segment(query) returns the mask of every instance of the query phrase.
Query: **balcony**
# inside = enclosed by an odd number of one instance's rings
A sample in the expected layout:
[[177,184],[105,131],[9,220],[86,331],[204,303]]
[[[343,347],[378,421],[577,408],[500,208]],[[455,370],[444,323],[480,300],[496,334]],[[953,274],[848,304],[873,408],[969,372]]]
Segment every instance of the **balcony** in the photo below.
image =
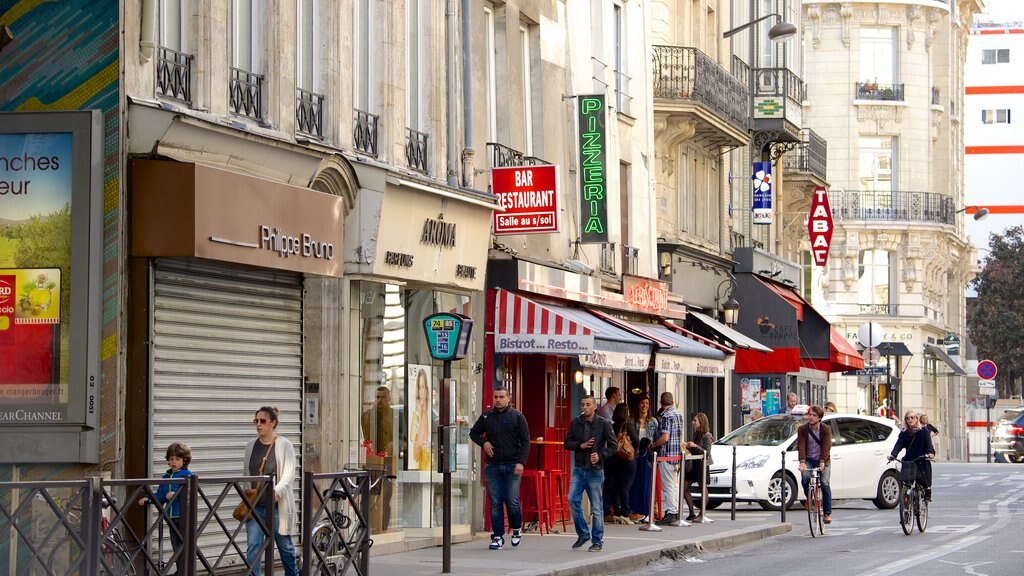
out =
[[630,246],[623,245],[622,250],[623,274],[639,275],[639,248]]
[[827,172],[826,168],[827,158],[827,141],[811,129],[802,129],[801,134],[801,144],[793,150],[786,153],[782,158],[782,163],[788,179],[796,175],[805,175],[815,179],[814,185],[825,185]]
[[831,208],[835,219],[890,222],[910,222],[954,225],[954,204],[952,198],[946,195],[929,192],[897,191],[876,191],[832,190],[829,194]]
[[354,109],[354,117],[353,140],[354,146],[357,152],[374,157],[378,156],[378,136],[379,116],[358,109]]
[[749,92],[746,86],[711,58],[696,48],[658,45],[653,47],[652,67],[654,104],[656,112],[690,121],[696,124],[693,138],[708,147],[721,146],[739,146],[749,142]]
[[874,82],[857,82],[855,85],[855,100],[889,101],[900,102],[904,101],[904,84],[893,84],[887,85]]
[[600,271],[612,275],[616,274],[616,243],[603,243],[599,245],[601,249],[600,256]]
[[486,143],[491,161],[490,166],[493,168],[548,165],[551,163],[538,157],[526,155],[522,152],[508,146],[499,143],[491,142]]
[[299,134],[322,140],[323,136],[323,108],[324,96],[299,88],[296,91],[296,130]]
[[408,128],[406,128],[406,139],[405,152],[408,167],[418,172],[425,174],[429,174],[428,153],[428,134]]
[[757,68],[753,70],[754,78],[754,131],[769,133],[773,136],[769,141],[784,142],[799,142],[801,137],[802,117],[802,104],[805,99],[805,85],[802,79],[789,68]]
[[158,47],[157,76],[157,92],[161,96],[177,100],[191,105],[191,71],[193,56],[162,47]]
[[264,76],[233,67],[230,70],[229,102],[230,108],[234,114],[262,121],[264,112],[262,94]]

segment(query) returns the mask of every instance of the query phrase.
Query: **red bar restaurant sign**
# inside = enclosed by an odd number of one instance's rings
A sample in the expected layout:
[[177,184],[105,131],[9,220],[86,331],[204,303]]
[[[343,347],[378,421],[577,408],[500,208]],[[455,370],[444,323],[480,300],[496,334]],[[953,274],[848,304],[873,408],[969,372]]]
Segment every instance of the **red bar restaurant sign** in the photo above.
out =
[[815,265],[824,267],[826,265],[833,231],[833,221],[826,189],[820,186],[815,188],[813,196],[807,225],[810,239],[811,251]]
[[498,198],[505,212],[494,212],[493,229],[495,235],[550,233],[559,231],[558,196],[558,167],[554,165],[540,165],[503,168],[492,168],[492,191]]

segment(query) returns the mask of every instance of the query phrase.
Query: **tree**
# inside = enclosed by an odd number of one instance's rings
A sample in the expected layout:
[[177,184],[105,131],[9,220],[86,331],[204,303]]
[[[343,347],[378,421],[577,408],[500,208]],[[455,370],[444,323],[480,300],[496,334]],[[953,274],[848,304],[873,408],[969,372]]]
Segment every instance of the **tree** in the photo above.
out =
[[1005,230],[1003,234],[991,236],[990,252],[979,275],[971,282],[971,286],[977,293],[977,298],[968,309],[967,322],[971,340],[977,348],[979,359],[989,359],[995,362],[1000,369],[996,379],[1000,398],[1007,398],[1021,393],[1016,381],[1024,372],[1024,292],[1021,288],[1024,283],[1024,227],[1017,226]]

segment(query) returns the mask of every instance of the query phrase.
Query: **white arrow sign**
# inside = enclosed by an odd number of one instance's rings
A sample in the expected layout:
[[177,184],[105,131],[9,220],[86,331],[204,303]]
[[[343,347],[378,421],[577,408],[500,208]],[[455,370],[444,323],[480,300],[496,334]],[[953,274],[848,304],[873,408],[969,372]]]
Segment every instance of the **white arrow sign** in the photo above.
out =
[[979,388],[995,388],[996,384],[997,383],[993,380],[979,380]]

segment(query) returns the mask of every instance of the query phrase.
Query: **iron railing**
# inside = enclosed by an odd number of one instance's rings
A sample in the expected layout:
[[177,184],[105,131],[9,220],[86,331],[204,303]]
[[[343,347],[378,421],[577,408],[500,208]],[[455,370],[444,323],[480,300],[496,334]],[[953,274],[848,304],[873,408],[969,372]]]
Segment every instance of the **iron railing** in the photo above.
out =
[[827,173],[827,141],[811,129],[801,129],[801,136],[802,143],[794,150],[783,155],[782,159],[783,167],[788,171],[792,171],[811,174],[824,181]]
[[429,174],[428,153],[428,134],[410,128],[406,128],[406,138],[405,151],[407,166],[414,170],[425,174]]
[[378,155],[378,140],[379,120],[378,116],[358,109],[354,109],[354,121],[353,140],[355,149],[359,152],[375,157]]
[[755,76],[754,89],[754,97],[778,96],[794,102],[800,106],[805,99],[805,84],[801,77],[788,68],[756,68],[753,72]]
[[615,274],[616,266],[616,243],[601,243],[600,263],[601,271],[612,274]]
[[952,225],[954,221],[954,204],[952,198],[946,195],[931,192],[893,191],[884,190],[872,191],[841,190],[829,192],[830,204],[835,219],[852,220],[934,223]]
[[639,248],[630,246],[623,245],[622,250],[623,274],[639,275]]
[[163,47],[159,47],[156,72],[157,76],[157,92],[162,96],[191,104],[191,69],[194,56]]
[[896,304],[882,304],[858,303],[858,309],[860,314],[868,315],[891,316],[899,316],[898,305]]
[[493,142],[485,143],[490,152],[491,167],[511,167],[522,166],[524,162],[524,153],[503,144]]
[[370,522],[370,498],[371,479],[369,471],[348,471],[335,473],[323,473],[303,472],[302,555],[301,575],[332,576],[346,574],[352,568],[359,576],[369,576],[369,554],[372,544]]
[[696,48],[658,45],[653,47],[653,84],[654,99],[689,100],[702,105],[737,128],[744,131],[750,128],[749,107],[749,88],[708,56]]
[[230,70],[229,102],[231,111],[235,114],[262,121],[264,111],[263,104],[262,91],[264,80],[264,76],[233,67]]
[[904,84],[880,84],[873,82],[857,82],[855,85],[855,98],[859,100],[900,101],[904,101]]
[[324,96],[301,88],[296,88],[296,130],[301,134],[323,140],[323,112]]

